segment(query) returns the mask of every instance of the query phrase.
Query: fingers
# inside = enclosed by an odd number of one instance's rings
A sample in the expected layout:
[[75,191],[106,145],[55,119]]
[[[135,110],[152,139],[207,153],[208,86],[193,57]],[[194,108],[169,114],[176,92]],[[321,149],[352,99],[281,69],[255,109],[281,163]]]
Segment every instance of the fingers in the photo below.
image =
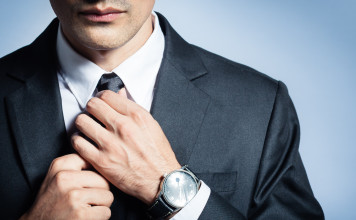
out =
[[115,93],[111,91],[107,90],[100,93],[96,96],[106,102],[109,106],[119,113],[128,116],[130,116],[132,112],[141,111],[147,111],[132,101],[126,98],[126,91],[122,89],[118,92],[120,93]]
[[93,171],[65,171],[61,174],[67,176],[63,177],[62,178],[62,179],[66,179],[70,181],[70,183],[73,187],[90,188],[96,188],[105,190],[109,190],[110,188],[108,181],[103,177],[99,174]]
[[127,98],[127,93],[125,88],[123,88],[119,90],[118,94],[124,98]]
[[90,163],[92,163],[96,161],[99,157],[100,152],[99,151],[96,146],[95,146],[87,140],[78,134],[74,134],[72,137],[72,145],[75,150],[84,158]]
[[113,192],[108,191],[108,190],[92,188],[86,188],[79,190],[79,196],[82,201],[87,204],[94,206],[103,206],[110,207],[113,201],[114,201],[114,197],[112,193]]
[[115,133],[120,133],[121,128],[125,125],[132,119],[135,122],[141,127],[146,127],[154,121],[150,113],[140,106],[134,102],[128,99],[127,98],[126,90],[123,88],[117,93],[112,92],[107,90],[100,93],[96,96],[109,105],[113,109],[118,113],[120,113],[115,115],[123,115],[128,117],[120,118],[113,118],[108,122],[114,129],[118,129],[120,131]]
[[96,206],[103,206],[110,207],[114,199],[114,197],[112,193],[108,190],[95,188],[82,188],[78,189],[74,189],[68,192],[68,201],[72,201],[72,203],[87,204],[87,205]]
[[81,170],[90,168],[91,166],[89,163],[80,156],[77,154],[69,154],[57,158],[53,160],[49,169],[49,173],[53,174],[53,175],[59,172],[59,171],[68,170],[75,170],[79,171]]
[[87,188],[96,188],[105,190],[109,190],[110,188],[108,181],[98,174],[93,171],[71,171],[67,170],[65,171],[60,171],[53,176],[49,183],[51,189],[56,190],[57,190],[63,193],[68,191],[72,189]]
[[82,188],[84,189],[74,189],[69,192],[66,197],[69,204],[77,204],[74,206],[80,205],[81,211],[78,211],[76,218],[83,219],[109,219],[111,215],[111,211],[109,207],[110,207],[114,199],[113,194],[109,191],[101,189],[96,189],[94,188],[88,189]]
[[94,97],[88,102],[86,107],[87,111],[91,114],[97,119],[104,124],[106,128],[113,131],[115,128],[113,125],[117,122],[121,121],[126,120],[126,116],[119,114],[105,102],[99,98]]
[[93,207],[88,207],[86,211],[89,218],[87,219],[92,219],[105,220],[109,219],[111,216],[111,212],[110,208],[109,208],[105,206],[91,206]]
[[[118,94],[124,98],[128,98],[125,86],[124,88],[120,89],[117,93]],[[104,90],[99,92],[96,94],[96,97],[101,97],[102,93],[106,90]]]
[[[95,142],[99,147],[103,146],[105,142],[109,139],[109,132],[99,124],[93,119],[87,115],[85,114],[81,114],[76,118],[75,123],[77,128],[86,136]],[[82,143],[84,142],[79,142]]]

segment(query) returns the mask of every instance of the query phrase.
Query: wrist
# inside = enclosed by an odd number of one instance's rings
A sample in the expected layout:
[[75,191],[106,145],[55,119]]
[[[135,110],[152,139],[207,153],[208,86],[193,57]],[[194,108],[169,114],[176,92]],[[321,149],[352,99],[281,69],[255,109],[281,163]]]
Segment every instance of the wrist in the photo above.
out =
[[[158,196],[160,191],[161,179],[164,177],[161,177],[157,182],[150,184],[146,184],[148,185],[144,186],[148,188],[144,191],[138,192],[139,193],[138,198],[147,205],[149,205],[153,204],[155,200]],[[150,187],[147,187],[148,186]]]
[[157,219],[170,219],[190,201],[197,193],[200,187],[200,181],[195,175],[187,166],[184,166],[179,169],[177,169],[165,175],[160,188],[161,189],[157,197],[152,205],[147,209],[147,213],[150,218]]
[[181,169],[182,165],[178,164],[172,168],[166,169],[165,170],[169,172],[162,173],[156,176],[159,176],[157,177],[155,182],[151,184],[146,184],[146,186],[150,186],[151,187],[147,187],[146,193],[142,194],[141,202],[142,200],[146,205],[151,206],[155,201],[158,197],[162,189],[162,184],[164,179],[167,174],[173,172],[173,171]]

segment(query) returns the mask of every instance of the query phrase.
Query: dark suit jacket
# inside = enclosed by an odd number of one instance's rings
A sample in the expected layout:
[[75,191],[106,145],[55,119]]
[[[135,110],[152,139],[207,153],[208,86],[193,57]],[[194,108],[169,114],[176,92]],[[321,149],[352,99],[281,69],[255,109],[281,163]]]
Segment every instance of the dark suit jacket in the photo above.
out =
[[[179,162],[187,165],[211,188],[212,192],[200,219],[323,219],[323,213],[311,190],[298,150],[299,140],[299,126],[297,116],[285,85],[248,67],[228,60],[187,43],[176,33],[163,16],[159,15],[160,22],[165,36],[165,49],[163,61],[159,71],[151,113],[161,126],[170,142]],[[57,75],[56,41],[58,21],[54,20],[44,32],[32,44],[0,59],[0,214],[1,219],[16,219],[30,207],[52,160],[71,151],[64,124]],[[115,199],[112,209],[112,219],[145,219],[145,206],[139,201],[113,188]]]

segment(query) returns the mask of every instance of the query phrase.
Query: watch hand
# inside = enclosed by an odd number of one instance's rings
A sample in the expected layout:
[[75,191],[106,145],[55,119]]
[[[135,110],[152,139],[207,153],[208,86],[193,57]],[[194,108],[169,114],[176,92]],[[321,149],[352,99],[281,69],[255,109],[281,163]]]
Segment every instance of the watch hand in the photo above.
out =
[[186,189],[184,189],[184,193],[186,202],[188,202],[188,198]]
[[180,179],[178,178],[176,178],[176,182],[178,183],[179,191],[179,199],[182,200],[182,190],[180,184]]

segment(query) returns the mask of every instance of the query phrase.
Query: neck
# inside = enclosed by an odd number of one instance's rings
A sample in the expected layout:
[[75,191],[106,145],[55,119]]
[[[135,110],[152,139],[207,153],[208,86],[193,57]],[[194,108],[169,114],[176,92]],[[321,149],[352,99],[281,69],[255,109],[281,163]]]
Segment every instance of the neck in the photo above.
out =
[[73,48],[82,55],[103,69],[108,72],[111,72],[123,62],[141,48],[146,42],[153,32],[154,16],[149,16],[141,28],[132,39],[131,39],[123,45],[117,48],[112,49],[108,50],[98,50],[78,45]]

